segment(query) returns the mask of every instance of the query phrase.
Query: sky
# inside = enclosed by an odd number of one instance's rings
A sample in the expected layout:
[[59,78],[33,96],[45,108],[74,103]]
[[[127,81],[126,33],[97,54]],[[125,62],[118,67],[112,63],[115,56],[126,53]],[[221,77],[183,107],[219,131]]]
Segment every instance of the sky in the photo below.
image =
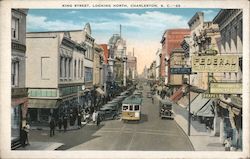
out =
[[204,12],[205,21],[211,21],[216,16],[220,9],[200,8],[152,8],[150,9],[29,9],[27,17],[27,32],[55,31],[72,30],[78,30],[83,29],[86,23],[90,23],[92,32],[92,36],[97,44],[107,43],[112,35],[120,33],[120,25],[122,25],[122,37],[126,40],[127,48],[127,54],[134,49],[137,59],[138,73],[142,73],[143,69],[146,65],[148,68],[155,58],[156,51],[161,47],[160,41],[165,30],[176,28],[188,28],[187,24],[194,14],[199,11]]

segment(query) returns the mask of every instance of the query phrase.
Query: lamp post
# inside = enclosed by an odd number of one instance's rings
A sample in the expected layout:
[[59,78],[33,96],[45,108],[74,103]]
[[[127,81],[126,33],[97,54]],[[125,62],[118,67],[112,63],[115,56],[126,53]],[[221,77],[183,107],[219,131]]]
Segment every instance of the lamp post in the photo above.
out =
[[124,68],[123,81],[123,86],[126,87],[126,78],[127,70],[126,66],[127,58],[125,55],[123,59],[124,64]]

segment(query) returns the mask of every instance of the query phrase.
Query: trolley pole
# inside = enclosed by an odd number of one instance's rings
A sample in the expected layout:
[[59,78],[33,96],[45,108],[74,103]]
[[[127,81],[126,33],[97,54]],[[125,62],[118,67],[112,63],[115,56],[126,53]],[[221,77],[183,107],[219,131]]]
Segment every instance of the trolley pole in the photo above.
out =
[[189,100],[188,109],[188,136],[190,136],[190,131],[191,121],[190,108],[190,92],[191,94],[190,87],[190,74],[188,75],[189,77],[188,87],[189,93],[188,100],[189,98],[188,102]]

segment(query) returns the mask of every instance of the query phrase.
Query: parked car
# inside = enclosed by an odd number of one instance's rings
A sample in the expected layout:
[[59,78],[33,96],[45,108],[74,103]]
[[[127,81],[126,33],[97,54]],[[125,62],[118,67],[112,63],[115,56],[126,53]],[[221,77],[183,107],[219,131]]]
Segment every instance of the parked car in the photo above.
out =
[[98,112],[101,118],[101,120],[111,120],[116,119],[117,115],[118,117],[117,110],[111,107],[103,107],[101,108],[100,108],[99,112]]
[[152,92],[147,92],[147,98],[152,98]]
[[159,114],[160,118],[167,118],[174,119],[172,108],[172,104],[169,100],[161,99],[159,102]]

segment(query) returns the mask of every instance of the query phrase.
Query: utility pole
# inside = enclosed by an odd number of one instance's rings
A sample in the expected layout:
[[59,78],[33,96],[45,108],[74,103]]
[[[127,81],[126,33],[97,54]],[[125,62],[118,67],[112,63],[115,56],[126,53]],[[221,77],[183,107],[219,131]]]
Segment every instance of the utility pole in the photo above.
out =
[[191,121],[191,117],[190,110],[191,112],[190,107],[190,102],[191,104],[190,97],[191,92],[190,87],[190,74],[187,76],[189,76],[188,89],[189,93],[188,100],[189,98],[188,102],[189,100],[188,109],[188,136],[190,136],[190,131]]

